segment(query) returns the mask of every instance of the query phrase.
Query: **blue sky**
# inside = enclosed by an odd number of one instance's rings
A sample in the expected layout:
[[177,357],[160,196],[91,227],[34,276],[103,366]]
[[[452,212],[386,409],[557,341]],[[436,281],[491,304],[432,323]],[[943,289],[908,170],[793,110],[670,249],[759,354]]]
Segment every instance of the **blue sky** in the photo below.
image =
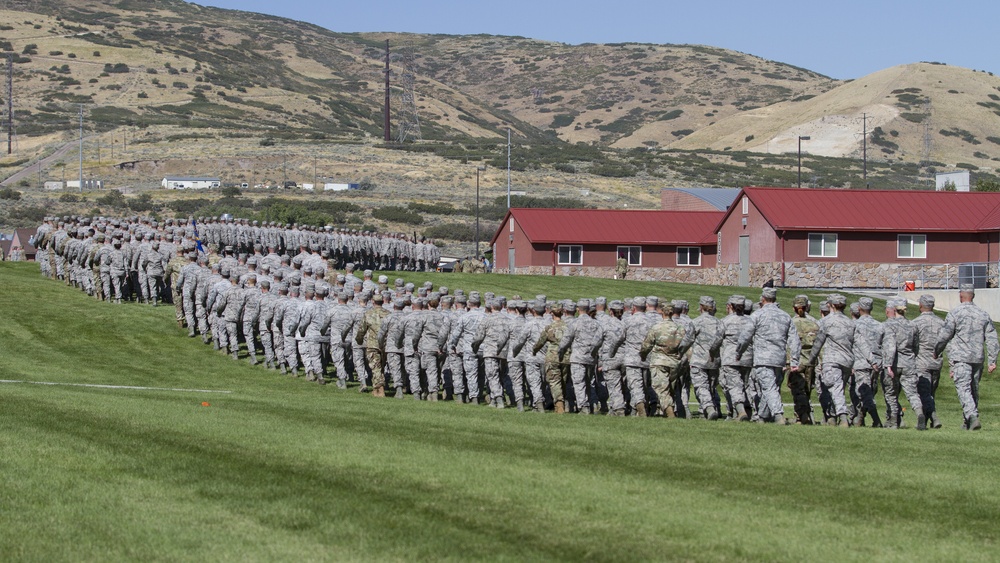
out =
[[271,14],[306,21],[338,32],[379,31],[426,33],[514,35],[573,44],[626,42],[703,44],[736,50],[805,68],[836,78],[857,78],[888,67],[913,62],[934,61],[1000,74],[997,54],[1000,43],[1000,2],[991,1],[867,0],[846,0],[831,2],[775,0],[754,3],[743,1],[608,0],[508,0],[504,2],[481,2],[473,0],[383,0],[350,2],[323,0],[199,0],[199,4]]

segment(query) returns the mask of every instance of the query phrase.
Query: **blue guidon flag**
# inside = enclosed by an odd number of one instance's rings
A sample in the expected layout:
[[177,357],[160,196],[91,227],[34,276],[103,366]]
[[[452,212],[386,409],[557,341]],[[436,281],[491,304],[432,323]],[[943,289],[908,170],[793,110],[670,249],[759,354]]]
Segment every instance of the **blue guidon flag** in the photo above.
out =
[[201,238],[200,238],[197,227],[196,220],[192,217],[191,222],[194,232],[194,237],[196,244],[197,251],[200,253],[205,253]]

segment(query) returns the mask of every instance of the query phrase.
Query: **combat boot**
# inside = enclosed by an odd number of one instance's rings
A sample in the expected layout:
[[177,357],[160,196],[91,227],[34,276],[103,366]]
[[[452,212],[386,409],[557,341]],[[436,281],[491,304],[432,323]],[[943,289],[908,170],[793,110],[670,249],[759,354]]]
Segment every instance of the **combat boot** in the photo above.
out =
[[564,405],[562,401],[555,401],[554,406],[554,412],[557,414],[562,414],[565,412],[564,407]]
[[428,396],[428,400],[431,402],[438,402],[439,398],[439,396],[437,392],[430,392]]
[[478,396],[472,396],[468,398],[467,404],[479,405],[480,404],[480,400]]
[[638,417],[647,417],[646,405],[644,401],[639,401],[635,406],[635,415]]
[[405,393],[402,387],[397,387],[395,393],[395,398],[398,399],[402,399],[405,397]]
[[494,402],[495,408],[500,409],[504,409],[506,405],[505,406],[505,401],[503,397],[498,397]]
[[320,385],[325,385],[327,384],[327,380],[321,375],[320,375],[316,377],[316,382]]
[[384,388],[382,387],[375,387],[372,392],[372,396],[374,397],[383,398],[385,397]]
[[305,376],[305,380],[311,382],[316,380],[315,376],[312,372],[307,370]]
[[745,422],[749,421],[749,417],[746,411],[746,407],[741,403],[736,405],[737,417],[738,422]]
[[412,395],[415,401],[419,401],[422,400],[422,397],[420,392],[419,391],[412,394]]
[[287,373],[286,365],[283,362],[280,366],[280,374],[282,375],[286,375]]
[[196,333],[194,329],[191,329],[189,332],[188,336],[193,338],[194,337],[196,336]]
[[783,414],[779,414],[774,417],[774,422],[776,425],[783,426],[787,424],[785,418]]
[[579,414],[586,415],[591,415],[592,413],[592,407],[589,405],[582,405],[579,410]]
[[517,400],[516,403],[516,407],[518,412],[524,412],[524,409],[523,400]]
[[926,418],[923,414],[919,414],[917,418],[917,424],[916,429],[919,431],[923,431],[927,429],[926,422]]
[[252,365],[256,365],[260,362],[255,354],[251,354],[250,356],[249,363]]
[[707,420],[713,421],[718,419],[719,417],[718,411],[713,407],[709,407],[706,411],[706,416]]
[[545,410],[543,401],[536,401],[534,404],[534,410],[535,412],[544,413]]
[[968,426],[969,430],[976,431],[981,429],[982,427],[978,416],[974,416],[969,419]]
[[234,351],[231,355],[234,360],[238,360],[239,359],[239,355],[238,351]]
[[664,416],[667,418],[676,418],[676,416],[675,409],[673,405],[669,405],[671,406],[667,406],[664,412]]
[[935,429],[939,429],[943,426],[937,415],[936,411],[933,411],[930,416],[931,427]]
[[850,423],[847,415],[840,415],[837,417],[838,421],[838,425],[843,428],[847,428],[850,427]]
[[298,368],[296,367],[291,369],[290,376],[294,378],[298,378],[299,376]]

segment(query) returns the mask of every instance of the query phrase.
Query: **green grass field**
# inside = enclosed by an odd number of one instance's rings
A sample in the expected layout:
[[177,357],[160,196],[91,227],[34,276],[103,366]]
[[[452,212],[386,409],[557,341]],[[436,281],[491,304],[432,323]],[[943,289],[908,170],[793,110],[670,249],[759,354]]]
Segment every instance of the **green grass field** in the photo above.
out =
[[[230,560],[760,560],[996,560],[998,551],[1000,498],[995,471],[1000,464],[1000,386],[992,375],[983,384],[983,432],[962,432],[954,388],[944,381],[938,395],[945,428],[934,432],[899,431],[763,425],[677,420],[543,415],[467,405],[381,399],[285,377],[213,352],[175,326],[172,307],[111,306],[39,276],[33,265],[1,263],[0,272],[0,380],[158,387],[176,390],[142,390],[20,383],[0,383],[0,561]],[[604,293],[611,299],[614,281],[446,275],[443,279],[480,288],[563,297]],[[624,282],[631,295],[698,296],[700,287]],[[732,292],[722,288],[708,292],[719,298]]]

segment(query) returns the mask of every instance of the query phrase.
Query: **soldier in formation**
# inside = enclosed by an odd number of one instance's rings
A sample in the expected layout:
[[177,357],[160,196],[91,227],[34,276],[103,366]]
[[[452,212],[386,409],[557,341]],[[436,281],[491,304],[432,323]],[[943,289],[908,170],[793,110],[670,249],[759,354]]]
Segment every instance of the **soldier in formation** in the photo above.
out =
[[[916,417],[916,429],[941,428],[934,399],[946,350],[963,412],[964,428],[979,430],[979,381],[984,369],[994,370],[1000,345],[988,315],[974,303],[974,289],[962,286],[961,303],[944,320],[933,314],[934,298],[922,295],[917,316],[908,320],[906,301],[890,299],[883,324],[871,317],[872,299],[862,298],[849,309],[845,296],[832,294],[820,303],[821,319],[811,318],[809,298],[799,295],[792,302],[794,317],[778,308],[776,290],[765,287],[758,310],[740,294],[726,300],[726,315],[717,319],[714,298],[701,297],[698,317],[686,316],[686,302],[649,296],[609,301],[605,298],[553,301],[542,295],[526,299],[405,283],[364,271],[358,279],[354,262],[339,269],[334,259],[316,252],[310,241],[294,256],[276,254],[282,244],[267,238],[244,257],[234,247],[200,252],[187,227],[142,222],[46,221],[35,235],[46,252],[38,261],[42,272],[107,301],[157,302],[175,298],[178,323],[222,353],[257,364],[263,354],[264,367],[321,384],[333,378],[341,389],[354,382],[359,389],[384,398],[389,385],[394,397],[433,401],[451,398],[459,402],[522,410],[675,417],[687,417],[685,384],[689,375],[697,407],[690,412],[700,418],[785,423],[779,389],[786,378],[794,401],[794,422],[812,424],[811,388],[816,385],[825,422],[842,426],[904,427],[901,394]],[[886,409],[881,413],[874,396],[881,386]]]

